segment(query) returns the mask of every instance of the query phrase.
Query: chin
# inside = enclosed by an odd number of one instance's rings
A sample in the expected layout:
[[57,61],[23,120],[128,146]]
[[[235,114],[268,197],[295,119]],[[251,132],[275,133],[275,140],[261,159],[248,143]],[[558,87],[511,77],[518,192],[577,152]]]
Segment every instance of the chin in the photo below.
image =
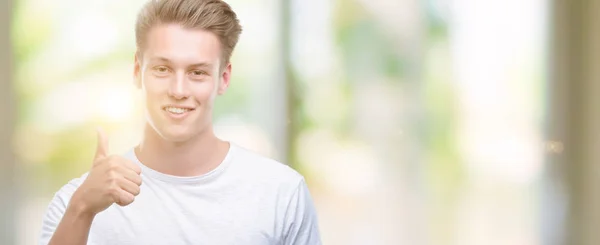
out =
[[[197,120],[189,120],[185,122],[174,123],[160,117],[149,117],[147,120],[148,126],[156,133],[158,137],[168,142],[181,143],[189,140],[203,133],[210,126],[205,123],[201,123]],[[190,119],[196,119],[194,118],[187,118]]]
[[198,130],[194,130],[189,127],[178,125],[170,125],[165,127],[154,128],[156,132],[160,137],[169,142],[179,143],[184,142],[189,140],[200,133]]
[[171,142],[183,142],[187,141],[192,138],[198,134],[199,133],[194,131],[178,128],[170,128],[163,130],[163,132],[159,132],[163,139],[164,139]]

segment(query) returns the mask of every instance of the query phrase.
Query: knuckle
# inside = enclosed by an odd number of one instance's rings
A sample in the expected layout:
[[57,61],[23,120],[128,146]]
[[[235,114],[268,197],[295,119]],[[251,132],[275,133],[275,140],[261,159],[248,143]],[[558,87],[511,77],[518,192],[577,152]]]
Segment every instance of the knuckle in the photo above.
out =
[[112,184],[116,184],[119,175],[113,170],[109,170],[107,173],[107,178],[111,185]]
[[142,178],[138,176],[139,177],[134,178],[136,179],[134,180],[137,185],[140,186],[142,185]]
[[115,178],[111,179],[109,181],[109,186],[113,189],[114,189],[118,190],[119,186],[119,183],[117,179]]
[[115,171],[117,171],[119,169],[120,165],[117,163],[119,162],[111,161],[109,163],[109,169]]
[[119,188],[115,186],[114,186],[109,189],[109,193],[110,195],[115,197],[119,197]]
[[120,187],[116,186],[114,186],[111,191],[112,195],[116,197],[121,200],[124,198],[122,189]]

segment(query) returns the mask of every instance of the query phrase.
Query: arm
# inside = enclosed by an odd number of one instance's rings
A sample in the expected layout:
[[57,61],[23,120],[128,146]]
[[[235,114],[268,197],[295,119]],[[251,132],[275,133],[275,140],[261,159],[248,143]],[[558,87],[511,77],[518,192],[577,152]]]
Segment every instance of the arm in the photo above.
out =
[[285,216],[284,245],[318,245],[322,244],[319,231],[316,210],[306,184],[304,180],[302,180],[292,196],[287,209]]
[[[65,213],[48,244],[51,245],[83,245],[87,244],[88,237],[93,219],[94,215],[83,211],[83,207],[77,207],[74,205],[68,207]],[[53,227],[44,227],[44,230],[48,229]],[[48,223],[44,222],[45,226]]]
[[95,215],[105,210],[114,203],[123,206],[129,205],[139,193],[142,182],[140,167],[125,158],[118,156],[108,156],[107,152],[108,146],[107,140],[101,131],[98,131],[99,143],[92,169],[87,173],[84,180],[80,179],[72,181],[61,189],[55,196],[49,206],[43,221],[42,230],[40,240],[40,245],[86,245],[93,220]]
[[69,204],[72,196],[79,186],[85,177],[85,174],[82,178],[74,179],[64,186],[57,192],[47,208],[42,224],[39,245],[58,244],[86,244],[91,224],[93,220],[93,216],[84,214],[82,205]]

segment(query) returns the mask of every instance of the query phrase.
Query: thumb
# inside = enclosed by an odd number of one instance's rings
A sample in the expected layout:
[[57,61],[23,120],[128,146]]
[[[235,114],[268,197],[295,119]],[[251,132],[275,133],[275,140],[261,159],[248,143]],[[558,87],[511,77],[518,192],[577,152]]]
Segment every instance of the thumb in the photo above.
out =
[[97,148],[95,156],[95,160],[96,159],[102,158],[108,156],[108,139],[106,135],[102,129],[100,128],[97,129],[98,139]]

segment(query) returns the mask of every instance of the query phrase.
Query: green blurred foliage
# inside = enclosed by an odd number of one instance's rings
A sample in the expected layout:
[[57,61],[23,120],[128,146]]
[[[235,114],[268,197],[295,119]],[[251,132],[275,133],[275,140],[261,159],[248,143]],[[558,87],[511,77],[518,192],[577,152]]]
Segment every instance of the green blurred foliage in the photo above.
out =
[[[119,126],[95,120],[84,122],[56,132],[42,132],[34,126],[44,122],[36,122],[39,105],[41,98],[51,91],[69,82],[83,80],[87,77],[109,71],[115,68],[115,64],[133,64],[135,50],[121,40],[117,47],[109,52],[83,62],[74,63],[67,71],[57,71],[50,62],[43,65],[40,71],[38,62],[41,57],[52,48],[48,44],[58,35],[55,15],[66,11],[44,11],[33,1],[20,0],[16,2],[12,33],[15,57],[16,77],[15,86],[18,102],[18,113],[17,124],[22,132],[37,133],[36,137],[42,139],[39,144],[50,144],[43,146],[51,149],[46,158],[34,163],[25,162],[22,164],[28,176],[40,183],[49,183],[46,185],[33,187],[35,194],[42,194],[52,193],[73,178],[79,176],[89,169],[96,146],[96,137],[94,128],[99,125],[107,126],[109,131]],[[231,86],[226,94],[219,97],[214,110],[215,120],[228,113],[235,112],[243,115],[249,98],[247,91],[249,82],[244,74],[234,73],[235,86]],[[115,77],[115,79],[122,79],[123,83],[133,82],[133,77]],[[43,82],[37,82],[33,79],[39,78],[40,74],[44,74],[43,78],[48,80]],[[22,137],[18,132],[15,137]],[[26,154],[21,151],[17,154]],[[64,57],[56,57],[57,60]]]

